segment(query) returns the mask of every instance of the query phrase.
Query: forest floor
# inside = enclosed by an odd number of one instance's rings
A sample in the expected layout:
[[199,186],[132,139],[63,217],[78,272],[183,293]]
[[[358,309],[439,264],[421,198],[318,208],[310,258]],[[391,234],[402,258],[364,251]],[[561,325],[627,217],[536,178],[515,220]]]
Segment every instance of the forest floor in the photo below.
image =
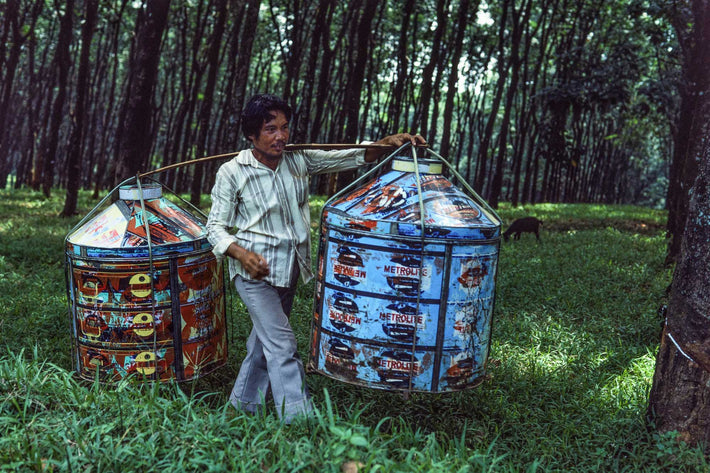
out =
[[[486,379],[478,388],[447,394],[415,393],[407,395],[344,384],[313,373],[307,379],[317,407],[317,418],[283,427],[272,409],[257,417],[236,413],[226,401],[244,352],[244,343],[251,324],[238,298],[230,296],[228,364],[198,381],[178,385],[124,381],[115,386],[79,381],[73,371],[71,323],[68,313],[63,240],[71,228],[96,204],[82,193],[78,217],[59,219],[64,195],[46,199],[37,192],[0,190],[0,471],[302,471],[313,472],[368,471],[394,472],[647,471],[710,472],[710,465],[699,450],[677,441],[673,434],[658,434],[648,423],[646,411],[662,320],[658,309],[666,302],[673,269],[664,266],[666,212],[631,206],[542,204],[513,208],[503,202],[499,212],[506,222],[531,214],[545,221],[539,244],[531,233],[500,245],[491,346]],[[307,359],[314,290],[312,283],[299,287],[292,320],[303,359]],[[313,197],[314,216],[324,199]]]

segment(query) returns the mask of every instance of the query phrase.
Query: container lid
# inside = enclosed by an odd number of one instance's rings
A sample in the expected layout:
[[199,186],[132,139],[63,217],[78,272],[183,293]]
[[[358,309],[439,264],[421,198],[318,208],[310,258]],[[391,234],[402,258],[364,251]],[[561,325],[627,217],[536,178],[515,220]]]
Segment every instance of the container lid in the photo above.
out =
[[138,186],[128,185],[119,187],[119,198],[123,200],[141,200],[141,193],[144,200],[160,198],[162,195],[162,188],[160,185],[152,184],[150,185],[143,185],[139,190]]
[[[349,230],[405,236],[428,237],[456,239],[494,239],[500,236],[500,221],[489,211],[457,187],[442,174],[442,166],[439,161],[427,160],[417,160],[420,182],[417,186],[417,168],[412,158],[396,157],[393,161],[391,170],[344,195],[338,196],[324,207],[324,218],[327,223]],[[421,229],[422,223],[420,199],[424,207],[424,235]]]
[[161,185],[150,185],[141,187],[145,209],[141,204],[138,186],[126,186],[119,188],[119,199],[79,227],[66,238],[69,244],[99,248],[128,248],[148,245],[148,237],[153,246],[177,244],[206,238],[206,232],[203,222],[194,215],[162,196]]

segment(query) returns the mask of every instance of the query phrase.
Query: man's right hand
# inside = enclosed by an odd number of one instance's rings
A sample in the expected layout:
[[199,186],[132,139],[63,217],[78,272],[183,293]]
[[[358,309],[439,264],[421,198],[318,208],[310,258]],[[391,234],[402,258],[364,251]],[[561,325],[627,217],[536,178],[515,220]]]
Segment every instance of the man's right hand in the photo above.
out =
[[233,242],[228,248],[227,255],[236,259],[241,263],[243,267],[250,275],[253,279],[261,279],[269,274],[270,272],[267,262],[262,256],[256,253],[249,251]]

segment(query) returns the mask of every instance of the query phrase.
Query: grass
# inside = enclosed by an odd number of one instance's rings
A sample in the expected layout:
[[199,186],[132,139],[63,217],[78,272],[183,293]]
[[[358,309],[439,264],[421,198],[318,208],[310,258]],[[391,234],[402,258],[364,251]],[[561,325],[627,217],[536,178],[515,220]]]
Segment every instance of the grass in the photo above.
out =
[[[272,410],[261,416],[245,416],[227,406],[227,397],[241,361],[250,324],[239,299],[231,299],[229,363],[215,373],[193,383],[156,385],[125,381],[114,387],[77,381],[71,370],[71,342],[63,263],[63,238],[80,218],[61,219],[62,194],[47,200],[39,192],[0,191],[0,421],[0,471],[279,471],[338,472],[359,464],[361,471],[406,472],[635,471],[710,471],[710,466],[700,451],[677,442],[672,434],[658,435],[644,420],[660,331],[659,306],[664,303],[672,272],[663,266],[665,213],[637,207],[545,204],[513,209],[502,204],[499,214],[508,222],[522,215],[536,215],[545,221],[540,245],[530,234],[501,246],[492,343],[488,378],[479,388],[455,394],[397,394],[343,384],[318,375],[309,375],[308,382],[318,408],[318,419],[282,426]],[[304,359],[308,348],[313,285],[300,286],[292,318]],[[96,204],[82,193],[79,212],[84,216]],[[315,197],[316,208],[324,199]]]

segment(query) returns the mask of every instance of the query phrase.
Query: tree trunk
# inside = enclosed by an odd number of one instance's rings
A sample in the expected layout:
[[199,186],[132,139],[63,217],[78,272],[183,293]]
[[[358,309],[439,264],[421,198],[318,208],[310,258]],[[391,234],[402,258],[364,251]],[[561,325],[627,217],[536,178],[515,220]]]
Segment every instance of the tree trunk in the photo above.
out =
[[247,0],[247,11],[239,46],[239,54],[237,63],[236,78],[237,89],[232,102],[232,107],[236,112],[238,116],[234,126],[233,145],[235,145],[238,137],[240,124],[239,115],[245,101],[246,87],[249,70],[249,66],[251,62],[253,53],[253,45],[261,2],[261,0]]
[[[2,33],[0,40],[0,178],[0,189],[5,188],[7,179],[12,167],[10,148],[8,145],[10,129],[7,117],[13,113],[10,107],[13,85],[20,60],[21,52],[28,37],[32,34],[43,5],[43,1],[36,1],[32,6],[29,25],[21,24],[23,15],[19,14],[19,0],[9,0],[3,13],[4,23],[0,29]],[[12,44],[9,55],[6,59],[6,47],[8,43]],[[11,31],[12,36],[10,42],[7,38]]]
[[[668,194],[668,231],[671,236],[666,262],[670,264],[677,259],[688,212],[688,202],[690,198],[690,189],[697,174],[698,165],[697,158],[704,135],[701,134],[703,124],[698,119],[710,106],[710,36],[710,0],[686,0],[681,2],[673,22],[683,55],[683,76],[679,84],[679,93],[681,100],[678,121],[674,138],[674,150],[670,173],[670,180]],[[692,12],[692,19],[686,16],[685,11]],[[687,32],[688,25],[692,25]]]
[[[710,285],[710,221],[708,214],[710,207],[710,141],[706,140],[699,173],[695,182],[689,207],[688,217],[677,265],[674,275],[667,312],[666,324],[663,331],[648,407],[649,419],[661,432],[677,431],[681,440],[694,444],[704,445],[705,452],[710,455],[710,300],[707,289]],[[710,132],[710,115],[706,115],[703,120],[705,124],[705,133]]]
[[136,24],[135,45],[130,62],[129,73],[130,77],[121,115],[122,119],[119,126],[117,165],[114,180],[115,184],[140,172],[149,161],[153,132],[152,125],[154,93],[157,77],[162,35],[167,23],[170,0],[151,0],[140,11]]
[[[104,130],[109,129],[114,119],[114,106],[116,99],[116,95],[115,91],[117,87],[119,67],[119,39],[121,27],[128,0],[122,0],[111,26],[111,49],[112,53],[111,70],[111,77],[106,94],[107,102],[106,108],[103,113],[101,127]],[[116,160],[100,159],[97,168],[92,198],[97,199],[99,196],[99,190],[112,182],[113,178],[112,173],[108,171]],[[110,147],[109,142],[109,132],[103,132],[101,138],[98,153],[102,157],[107,156]]]
[[474,187],[483,191],[486,178],[489,150],[493,134],[493,130],[504,91],[507,78],[507,69],[505,66],[505,47],[507,15],[507,11],[510,4],[510,0],[503,0],[501,8],[500,26],[498,36],[498,55],[496,60],[498,65],[498,79],[496,85],[495,93],[490,113],[483,136],[480,143],[478,155],[479,171],[475,181]]
[[393,131],[400,131],[400,118],[402,111],[403,93],[404,95],[405,85],[408,79],[408,55],[407,46],[409,42],[409,26],[411,17],[414,7],[414,0],[406,0],[401,13],[402,22],[401,24],[397,55],[397,74],[390,104],[387,115],[389,128]]
[[366,65],[370,56],[372,31],[371,25],[379,0],[366,0],[361,12],[357,28],[356,42],[351,47],[355,55],[355,59],[350,68],[344,107],[346,116],[345,131],[342,138],[346,142],[352,142],[357,139],[360,108],[361,93],[365,76]]
[[512,112],[514,105],[513,101],[517,92],[520,73],[521,58],[519,53],[522,30],[529,20],[532,4],[532,0],[527,0],[520,6],[521,10],[525,7],[525,12],[521,20],[519,13],[521,12],[515,10],[515,5],[511,5],[511,21],[512,25],[510,58],[511,78],[506,95],[506,100],[504,108],[504,114],[499,131],[498,150],[494,176],[489,197],[489,203],[493,208],[497,208],[501,194],[506,152],[508,144],[508,134]]
[[[219,54],[227,16],[228,12],[228,4],[226,0],[220,0],[217,4],[216,8],[218,17],[215,26],[210,43],[207,55],[208,61],[208,76],[199,117],[199,126],[198,139],[196,145],[196,159],[204,156],[207,145],[207,137],[210,126],[209,122],[211,114],[215,87],[219,65]],[[194,167],[194,171],[191,192],[191,202],[194,206],[199,207],[201,199],[203,174],[203,166],[198,164]]]
[[311,127],[309,136],[310,142],[316,142],[321,135],[321,128],[323,120],[323,115],[326,109],[326,102],[330,88],[330,77],[334,55],[334,51],[330,44],[331,40],[330,29],[329,24],[332,22],[333,12],[332,6],[328,11],[323,25],[323,29],[320,33],[321,37],[321,44],[320,48],[321,64],[315,98],[314,108],[315,114]]
[[[513,180],[511,198],[511,204],[513,208],[517,207],[520,199],[526,203],[525,190],[521,191],[522,170],[523,162],[526,162],[526,172],[529,167],[534,141],[534,124],[537,108],[537,102],[529,98],[535,96],[541,68],[544,46],[549,23],[547,19],[549,6],[548,2],[543,2],[541,6],[543,10],[541,16],[537,18],[536,25],[531,29],[530,12],[525,22],[524,30],[525,42],[523,56],[523,68],[521,80],[523,85],[521,89],[521,103],[516,120],[517,125],[516,142],[512,150],[515,153],[512,172]],[[533,65],[530,53],[532,45],[536,38],[540,49]],[[541,36],[537,34],[541,31]]]
[[432,43],[432,48],[429,61],[423,69],[421,75],[422,83],[420,91],[420,102],[415,113],[412,125],[413,130],[420,130],[428,141],[432,141],[436,138],[427,132],[429,112],[434,86],[434,80],[435,72],[441,56],[442,42],[446,28],[448,17],[448,0],[437,0],[436,7],[436,26]]
[[61,216],[69,216],[76,213],[78,192],[81,178],[82,150],[82,145],[85,128],[86,106],[86,98],[89,92],[88,88],[90,48],[97,18],[98,0],[87,0],[85,6],[86,10],[82,27],[82,41],[77,82],[76,103],[72,123],[72,127],[67,155],[67,180],[65,204]]
[[72,37],[72,31],[74,0],[68,0],[64,5],[64,13],[60,18],[60,28],[59,39],[55,58],[58,74],[58,91],[53,104],[47,147],[45,151],[42,169],[42,189],[45,196],[50,197],[54,176],[54,168],[58,151],[60,128],[62,121],[64,104],[67,92],[68,74],[71,65],[70,48]]
[[[187,106],[185,112],[182,128],[177,130],[181,139],[175,142],[173,151],[176,162],[188,160],[196,140],[196,130],[194,120],[201,90],[202,78],[206,69],[206,60],[203,56],[205,31],[207,26],[209,13],[206,7],[206,0],[199,0],[196,5],[181,4],[182,17],[181,28],[183,49],[182,53],[185,58],[185,67],[189,69],[182,77],[183,98]],[[182,167],[176,170],[176,180],[175,189],[179,192],[183,192],[187,188],[190,175],[190,168]]]
[[[462,52],[465,32],[468,24],[470,0],[462,0],[459,6],[457,22],[457,28],[450,65],[449,76],[447,86],[447,93],[444,111],[444,120],[442,134],[440,151],[442,156],[448,157],[450,153],[451,126],[454,106],[454,97],[457,93],[458,69]],[[474,11],[479,8],[476,4]]]
[[[364,81],[367,61],[371,55],[372,22],[378,7],[379,0],[366,0],[360,16],[357,28],[356,43],[350,46],[355,49],[355,59],[349,72],[344,108],[346,119],[344,134],[341,140],[347,143],[352,143],[357,139],[358,135],[361,93]],[[354,180],[355,171],[338,172],[337,183],[337,188],[341,189]]]
[[302,99],[297,114],[299,118],[296,129],[292,129],[292,140],[297,143],[305,141],[309,135],[309,127],[313,126],[311,119],[311,107],[314,94],[316,91],[316,75],[318,63],[318,58],[321,54],[319,46],[320,42],[325,30],[329,26],[326,22],[326,18],[332,4],[329,0],[320,0],[316,9],[312,34],[309,49],[309,55],[304,80],[304,87],[302,93]]

